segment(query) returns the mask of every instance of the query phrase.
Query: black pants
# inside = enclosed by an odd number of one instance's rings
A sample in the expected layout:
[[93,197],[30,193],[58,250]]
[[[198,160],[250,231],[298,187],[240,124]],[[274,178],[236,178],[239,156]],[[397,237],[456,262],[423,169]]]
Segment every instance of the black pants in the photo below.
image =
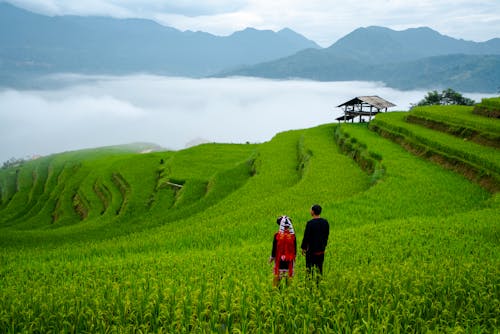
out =
[[316,269],[321,276],[323,272],[324,253],[320,254],[313,254],[307,253],[306,256],[306,267],[308,272],[311,273]]

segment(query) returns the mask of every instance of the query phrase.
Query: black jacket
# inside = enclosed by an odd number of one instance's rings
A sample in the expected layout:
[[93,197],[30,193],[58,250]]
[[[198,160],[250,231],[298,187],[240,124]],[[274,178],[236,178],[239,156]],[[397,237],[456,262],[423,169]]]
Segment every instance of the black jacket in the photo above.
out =
[[302,241],[301,248],[307,251],[307,253],[312,254],[324,252],[327,245],[329,234],[329,224],[327,220],[322,218],[315,218],[307,222],[304,234],[304,237]]

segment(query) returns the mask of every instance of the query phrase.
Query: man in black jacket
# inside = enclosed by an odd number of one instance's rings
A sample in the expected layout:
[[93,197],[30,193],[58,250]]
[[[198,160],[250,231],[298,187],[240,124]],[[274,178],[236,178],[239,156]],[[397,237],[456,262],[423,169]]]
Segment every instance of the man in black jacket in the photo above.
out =
[[320,217],[322,210],[321,206],[316,204],[311,207],[311,215],[313,218],[307,222],[301,246],[302,252],[306,257],[306,266],[309,273],[311,273],[316,268],[321,275],[322,275],[325,250],[328,241],[329,233],[329,224],[327,220]]

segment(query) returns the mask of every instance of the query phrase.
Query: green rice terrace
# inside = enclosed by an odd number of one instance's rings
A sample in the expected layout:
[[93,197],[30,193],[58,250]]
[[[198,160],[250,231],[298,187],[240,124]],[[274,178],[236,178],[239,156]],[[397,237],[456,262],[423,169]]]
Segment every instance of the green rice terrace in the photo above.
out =
[[[500,120],[475,113],[473,107],[418,107],[409,112],[380,113],[370,124],[327,124],[313,128],[283,132],[263,144],[206,144],[183,150],[140,154],[130,146],[68,152],[42,158],[0,171],[0,333],[336,333],[406,333],[410,332],[499,333],[500,325],[500,139]],[[312,204],[320,203],[331,227],[323,278],[318,286],[307,280],[304,257],[299,255],[292,285],[272,288],[272,267],[268,262],[278,215],[291,216],[300,243]]]

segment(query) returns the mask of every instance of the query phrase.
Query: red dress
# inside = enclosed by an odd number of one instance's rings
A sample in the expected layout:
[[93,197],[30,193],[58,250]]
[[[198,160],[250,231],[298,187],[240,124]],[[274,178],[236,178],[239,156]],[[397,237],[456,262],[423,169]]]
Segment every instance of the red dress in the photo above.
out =
[[279,232],[274,235],[273,245],[272,256],[275,260],[274,273],[277,277],[280,273],[288,273],[288,277],[292,277],[294,272],[294,264],[296,256],[296,241],[295,234],[293,234],[288,231]]

